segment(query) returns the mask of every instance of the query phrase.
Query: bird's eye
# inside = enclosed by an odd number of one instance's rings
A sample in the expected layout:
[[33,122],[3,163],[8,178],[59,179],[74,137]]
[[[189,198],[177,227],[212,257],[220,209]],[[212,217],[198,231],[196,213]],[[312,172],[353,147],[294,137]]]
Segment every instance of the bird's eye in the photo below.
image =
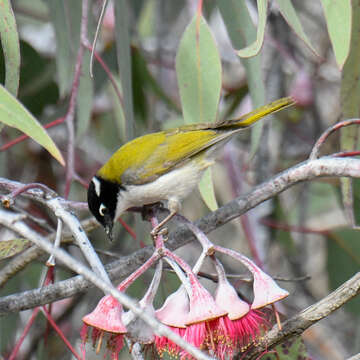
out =
[[107,209],[105,205],[103,204],[101,204],[99,208],[99,214],[102,216],[104,216],[106,211],[107,211]]

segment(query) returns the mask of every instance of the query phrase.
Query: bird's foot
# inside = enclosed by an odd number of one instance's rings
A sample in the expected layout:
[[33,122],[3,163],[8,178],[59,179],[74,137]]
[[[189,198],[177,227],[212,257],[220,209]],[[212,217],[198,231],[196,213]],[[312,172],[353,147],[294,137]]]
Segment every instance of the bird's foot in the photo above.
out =
[[157,237],[158,236],[167,236],[168,234],[168,228],[164,227],[163,229],[162,226],[156,226],[156,227],[152,229],[151,233],[150,233],[153,238]]

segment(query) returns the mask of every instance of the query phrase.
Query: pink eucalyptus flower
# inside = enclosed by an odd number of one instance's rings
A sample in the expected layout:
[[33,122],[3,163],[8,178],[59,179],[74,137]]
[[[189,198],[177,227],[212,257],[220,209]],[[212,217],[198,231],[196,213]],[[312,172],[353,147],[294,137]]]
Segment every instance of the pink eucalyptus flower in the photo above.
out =
[[[214,299],[208,291],[203,287],[195,276],[190,276],[191,289],[192,291],[190,297],[190,310],[187,316],[186,325],[186,330],[184,335],[184,339],[191,344],[200,349],[215,351],[218,337],[221,336],[218,332],[220,319],[227,316],[227,312],[217,305]],[[189,354],[182,350],[181,355],[181,359],[192,358]]]
[[[189,310],[189,299],[184,287],[181,286],[176,292],[169,295],[161,308],[156,311],[156,317],[164,324],[168,326],[173,332],[182,337],[184,337],[186,329],[185,323]],[[175,358],[181,351],[180,347],[164,336],[155,336],[155,346],[160,356],[166,353]]]
[[222,264],[216,259],[216,267],[219,281],[215,296],[215,300],[218,305],[227,311],[228,315],[219,319],[218,327],[214,332],[217,337],[216,342],[217,344],[215,354],[220,359],[231,359],[236,352],[242,351],[255,342],[265,329],[267,322],[260,311],[250,310],[250,305],[246,302],[240,299],[236,291],[228,281]]
[[120,303],[110,295],[107,295],[102,298],[94,310],[89,314],[83,317],[84,326],[81,332],[81,337],[84,345],[87,339],[89,327],[92,327],[92,338],[93,346],[96,346],[97,352],[99,352],[105,335],[107,342],[107,346],[113,359],[117,359],[120,351],[123,346],[123,335],[128,331],[121,320],[122,312],[122,307]]

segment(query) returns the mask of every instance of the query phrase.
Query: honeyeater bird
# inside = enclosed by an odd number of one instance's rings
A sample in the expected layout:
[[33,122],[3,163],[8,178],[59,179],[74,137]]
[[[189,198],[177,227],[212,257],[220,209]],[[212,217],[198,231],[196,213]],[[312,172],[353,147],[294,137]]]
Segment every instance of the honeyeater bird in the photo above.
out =
[[156,203],[165,200],[170,213],[153,231],[153,235],[180,210],[181,202],[194,188],[200,180],[205,170],[215,162],[218,152],[231,137],[254,123],[266,115],[276,112],[291,105],[295,102],[291,97],[285,97],[255,110],[239,118],[212,123],[185,125],[172,129],[148,134],[134,139],[121,146],[100,169],[92,179],[88,188],[88,205],[90,210],[95,217],[104,227],[107,234],[111,240],[113,223],[127,210],[132,207]]

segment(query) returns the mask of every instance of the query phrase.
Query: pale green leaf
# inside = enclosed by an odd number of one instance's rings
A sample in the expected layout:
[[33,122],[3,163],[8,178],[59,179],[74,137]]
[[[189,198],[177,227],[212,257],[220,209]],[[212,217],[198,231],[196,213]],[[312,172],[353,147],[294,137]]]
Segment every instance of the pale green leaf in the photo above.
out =
[[[256,37],[256,29],[251,20],[248,9],[244,1],[232,0],[218,0],[218,6],[225,24],[231,41],[234,48],[239,49],[244,47],[253,42]],[[245,67],[251,98],[254,109],[265,104],[265,89],[261,64],[261,52],[257,55],[250,58],[242,58],[241,61]],[[261,122],[254,125],[252,131],[251,154],[255,153],[259,145],[262,132],[263,123]]]
[[204,173],[204,174],[198,186],[201,195],[208,208],[212,211],[215,211],[218,207],[218,205],[216,199],[215,194],[212,177],[212,168],[208,168]]
[[19,38],[14,14],[11,5],[10,0],[0,0],[0,34],[1,44],[4,56],[5,64],[5,86],[12,95],[17,96],[19,84],[20,68],[20,51]]
[[77,105],[77,140],[81,139],[87,132],[90,121],[91,113],[92,109],[93,95],[93,81],[90,75],[90,52],[86,52],[84,55],[81,74],[80,77],[79,89],[76,107]]
[[351,0],[321,0],[324,11],[330,38],[334,51],[337,64],[341,70],[350,51],[351,28],[352,23],[351,19],[352,15],[352,11]]
[[309,357],[304,341],[301,337],[293,337],[286,340],[279,345],[274,348],[275,354],[270,352],[265,356],[266,360],[311,360],[311,357]]
[[20,102],[3,87],[0,84],[0,121],[7,125],[18,129],[30,137],[43,147],[55,158],[63,165],[65,165],[64,159],[55,144],[41,125]]
[[70,90],[73,79],[75,61],[80,39],[81,5],[81,1],[55,0],[46,0],[49,10],[50,17],[55,30],[56,46],[56,63],[60,94],[63,98]]
[[216,120],[218,104],[220,96],[221,86],[221,63],[217,47],[215,41],[209,28],[203,17],[195,16],[186,29],[180,43],[176,58],[176,70],[181,99],[183,114],[185,123],[211,122]]
[[15,239],[3,241],[0,241],[0,260],[2,260],[6,258],[11,257],[21,252],[27,248],[31,245],[31,242],[25,239],[24,239],[18,238],[20,239]]
[[[126,142],[126,123],[124,114],[124,110],[122,106],[122,104],[119,99],[119,97],[115,90],[113,85],[109,83],[109,87],[108,85],[110,96],[111,96],[112,108],[114,116],[116,126],[118,131],[119,137],[122,142]],[[122,95],[121,82],[119,77],[117,75],[113,74],[113,78],[116,83],[119,90],[120,93],[121,91],[121,97]]]
[[291,0],[276,0],[277,3],[279,7],[279,9],[283,17],[299,38],[301,38],[308,47],[314,54],[318,56],[318,55],[315,49],[312,45],[310,41],[304,31],[295,9],[294,8],[292,3]]
[[[360,31],[360,5],[353,1],[352,18],[352,25],[350,45],[350,51],[344,66],[342,74],[341,93],[341,99],[342,113],[344,118],[358,118],[360,115],[360,67],[358,67],[360,55],[360,39],[359,35]],[[353,212],[352,180],[348,178],[341,178],[341,187],[344,207],[349,220],[353,223],[355,219]],[[351,151],[359,147],[359,130],[355,129],[352,126],[347,128],[341,129],[341,135],[340,139],[341,143],[341,149],[344,151]]]
[[268,0],[257,0],[258,14],[258,24],[256,40],[253,43],[237,52],[238,56],[243,57],[250,57],[254,56],[258,54],[263,44],[265,31],[267,14]]
[[132,85],[131,55],[130,51],[131,47],[129,31],[129,12],[127,7],[128,5],[125,0],[117,0],[115,3],[115,37],[117,54],[117,58],[123,94],[124,110],[126,122],[126,135],[128,140],[133,139],[134,134],[133,94]]
[[[196,15],[185,31],[180,43],[176,58],[176,71],[180,92],[183,114],[185,123],[212,122],[216,120],[221,88],[221,63],[220,58],[216,44],[210,29],[202,16]],[[199,189],[203,199],[209,208],[214,211],[217,208],[210,168],[205,173],[199,185]]]

